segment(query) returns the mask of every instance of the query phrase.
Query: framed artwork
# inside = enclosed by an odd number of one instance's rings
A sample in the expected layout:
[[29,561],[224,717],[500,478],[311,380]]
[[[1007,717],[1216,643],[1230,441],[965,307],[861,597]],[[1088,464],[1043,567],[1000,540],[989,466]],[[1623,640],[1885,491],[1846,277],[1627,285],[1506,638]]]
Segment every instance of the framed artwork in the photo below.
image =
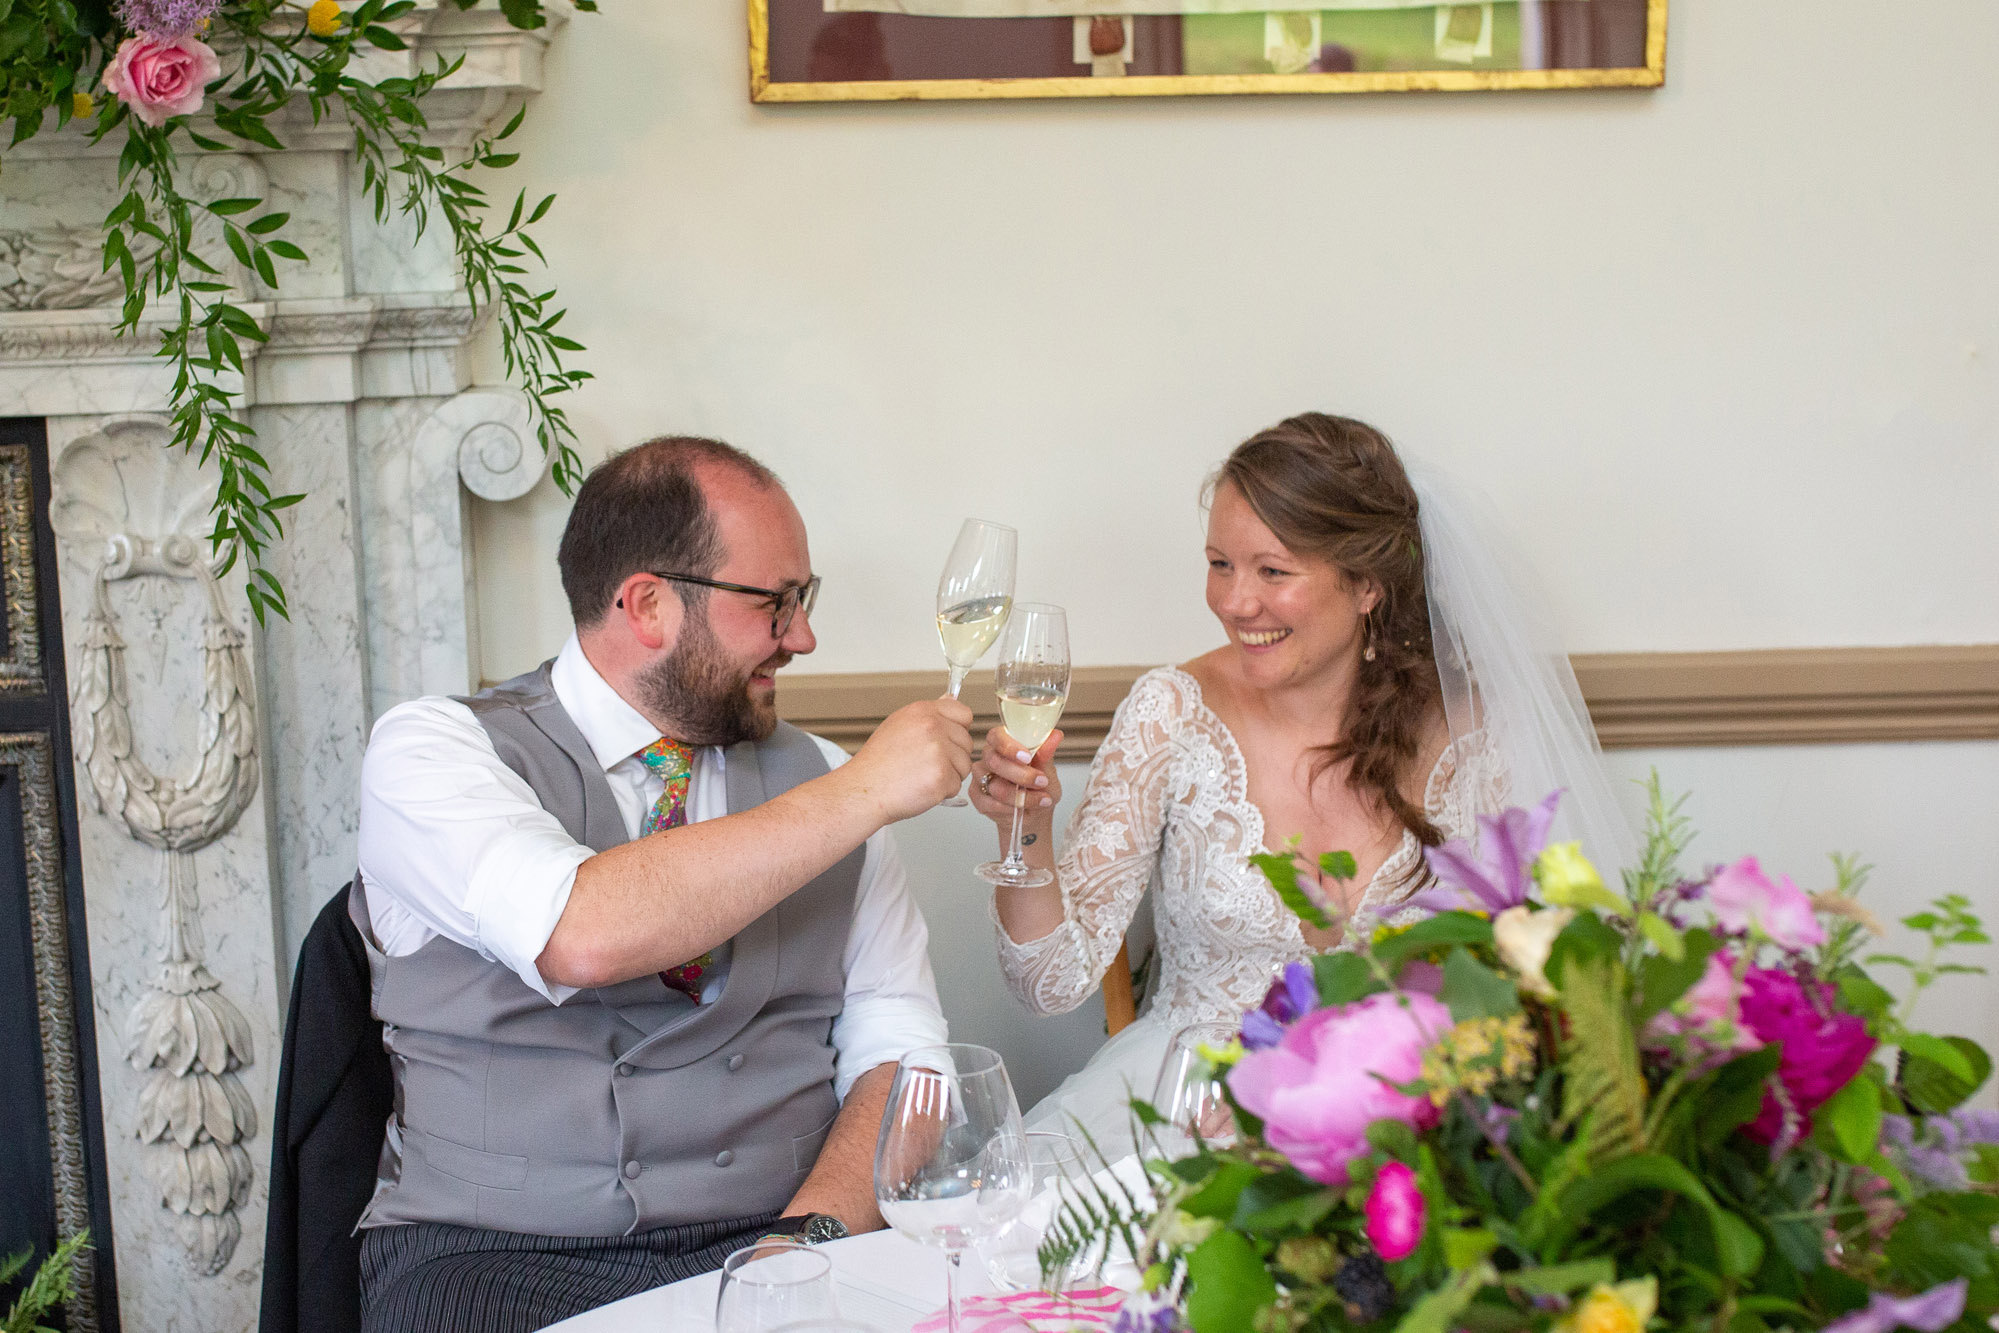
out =
[[749,0],[751,96],[757,102],[847,101],[1647,87],[1663,84],[1667,0],[1499,0],[1441,4],[1425,0]]

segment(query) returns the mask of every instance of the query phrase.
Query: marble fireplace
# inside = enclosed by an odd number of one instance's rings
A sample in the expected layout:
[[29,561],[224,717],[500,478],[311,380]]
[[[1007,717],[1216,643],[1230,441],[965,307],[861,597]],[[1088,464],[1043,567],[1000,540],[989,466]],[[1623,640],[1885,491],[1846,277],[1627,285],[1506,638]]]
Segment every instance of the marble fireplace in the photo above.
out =
[[[478,645],[466,506],[524,495],[546,468],[518,392],[471,385],[469,350],[488,312],[471,310],[443,229],[418,236],[400,216],[381,225],[359,189],[344,128],[297,121],[279,130],[289,149],[183,159],[202,197],[267,193],[312,263],[287,267],[274,291],[240,268],[232,276],[271,336],[248,362],[241,393],[279,492],[304,491],[272,564],[290,594],[291,620],[256,626],[237,586],[211,576],[205,533],[214,475],[166,445],[170,369],[153,357],[158,325],[115,337],[115,276],[100,272],[97,224],[115,199],[116,141],[93,149],[81,134],[47,134],[7,153],[0,177],[0,417],[44,421],[72,752],[75,776],[85,919],[36,925],[88,938],[90,1006],[64,1032],[46,1018],[68,1000],[57,968],[38,969],[45,1043],[95,1042],[118,1311],[81,1301],[70,1327],[234,1333],[256,1326],[273,1101],[291,958],[317,907],[352,876],[359,765],[371,721],[392,703],[419,694],[476,689]],[[432,0],[401,21],[412,50],[374,53],[382,69],[464,55],[464,64],[426,103],[437,143],[462,146],[540,88],[542,53],[566,16],[535,32],[513,30],[491,6],[464,12]],[[65,1231],[89,1216],[75,1142],[55,1141],[57,1216]],[[51,1117],[51,1140],[76,1138],[74,1107]],[[68,1095],[50,1074],[50,1104]]]

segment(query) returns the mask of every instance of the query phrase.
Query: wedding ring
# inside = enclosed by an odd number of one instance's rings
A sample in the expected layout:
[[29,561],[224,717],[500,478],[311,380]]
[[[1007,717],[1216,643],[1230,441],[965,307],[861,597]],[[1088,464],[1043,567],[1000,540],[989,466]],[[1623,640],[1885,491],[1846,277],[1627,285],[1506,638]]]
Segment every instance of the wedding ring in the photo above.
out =
[[991,774],[988,772],[980,775],[979,780],[979,784],[981,791],[990,796],[990,790]]

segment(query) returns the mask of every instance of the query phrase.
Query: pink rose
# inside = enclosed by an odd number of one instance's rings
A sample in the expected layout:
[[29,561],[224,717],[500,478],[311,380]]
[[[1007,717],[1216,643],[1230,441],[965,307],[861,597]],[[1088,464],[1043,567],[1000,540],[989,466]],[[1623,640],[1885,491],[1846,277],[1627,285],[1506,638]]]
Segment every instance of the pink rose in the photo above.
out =
[[189,34],[166,41],[142,34],[125,39],[104,72],[104,86],[146,124],[157,127],[173,116],[193,114],[202,107],[206,85],[221,76],[220,60],[209,46]]
[[1786,876],[1772,882],[1752,855],[1717,872],[1708,886],[1707,897],[1717,920],[1725,929],[1744,931],[1754,922],[1774,944],[1792,953],[1824,943],[1825,933],[1808,896]]
[[1426,1097],[1404,1095],[1391,1085],[1410,1083],[1420,1076],[1422,1052],[1453,1029],[1449,1009],[1431,996],[1378,993],[1349,1004],[1315,1010],[1287,1029],[1278,1045],[1245,1054],[1228,1075],[1229,1087],[1243,1107],[1265,1122],[1265,1139],[1309,1177],[1334,1186],[1346,1183],[1349,1161],[1370,1151],[1365,1130],[1376,1119],[1397,1119],[1423,1130],[1435,1124],[1439,1113]]
[[1426,1202],[1412,1169],[1402,1162],[1393,1161],[1386,1164],[1377,1176],[1365,1205],[1366,1236],[1383,1260],[1393,1262],[1405,1258],[1416,1249],[1422,1237],[1426,1211]]

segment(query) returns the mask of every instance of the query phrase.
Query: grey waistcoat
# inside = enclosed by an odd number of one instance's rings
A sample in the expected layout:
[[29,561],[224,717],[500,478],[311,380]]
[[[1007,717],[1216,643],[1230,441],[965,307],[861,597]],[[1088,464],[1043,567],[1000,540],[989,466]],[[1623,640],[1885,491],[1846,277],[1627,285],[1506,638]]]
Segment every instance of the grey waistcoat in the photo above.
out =
[[[737,934],[722,994],[698,1009],[654,975],[578,994],[554,1006],[504,965],[439,936],[405,957],[382,955],[356,906],[369,946],[374,1005],[394,1069],[396,1101],[376,1192],[360,1225],[438,1222],[547,1235],[609,1236],[674,1224],[744,1217],[784,1207],[814,1162],[837,1110],[830,1030],[843,1002],[844,952],[865,852],[860,847]],[[555,697],[547,665],[465,700],[503,758],[576,840],[600,852],[630,840],[600,763]],[[807,734],[782,723],[767,741],[732,746],[725,757],[729,811],[741,812],[827,771],[824,757]]]

